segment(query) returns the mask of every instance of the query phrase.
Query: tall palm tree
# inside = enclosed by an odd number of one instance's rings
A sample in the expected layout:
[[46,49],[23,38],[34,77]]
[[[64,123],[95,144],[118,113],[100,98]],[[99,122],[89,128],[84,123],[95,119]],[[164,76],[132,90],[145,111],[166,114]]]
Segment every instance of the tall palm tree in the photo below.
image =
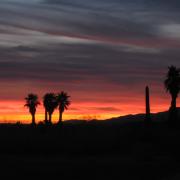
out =
[[32,124],[35,125],[36,124],[35,121],[35,115],[37,106],[41,103],[38,101],[38,96],[35,94],[31,94],[33,93],[29,94],[27,95],[29,96],[25,97],[26,102],[25,106],[29,108],[29,111],[32,116]]
[[[45,122],[47,123],[49,122],[51,125],[52,121],[52,115],[55,109],[57,108],[58,104],[56,99],[56,95],[53,93],[48,93],[44,95],[43,99],[43,103],[45,110]],[[49,116],[49,120],[48,121],[48,116]]]
[[62,116],[64,111],[67,110],[71,103],[69,99],[71,97],[65,92],[63,91],[57,95],[57,99],[59,112],[59,123],[63,122],[62,121]]
[[43,98],[43,104],[45,111],[45,121],[46,125],[48,122],[48,109],[49,103],[48,105],[49,101],[49,94],[45,94]]
[[169,92],[171,96],[171,105],[169,110],[170,114],[169,120],[170,119],[176,120],[177,118],[177,113],[176,102],[178,95],[180,91],[180,69],[179,69],[174,66],[170,66],[167,74],[166,80],[164,82],[165,87],[168,93]]

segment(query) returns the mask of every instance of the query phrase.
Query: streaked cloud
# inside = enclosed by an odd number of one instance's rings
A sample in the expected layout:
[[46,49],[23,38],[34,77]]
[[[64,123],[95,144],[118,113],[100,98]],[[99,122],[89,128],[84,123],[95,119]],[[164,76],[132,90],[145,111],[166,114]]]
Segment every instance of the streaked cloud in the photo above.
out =
[[178,39],[176,38],[180,39],[180,23],[178,24],[172,24],[174,23],[170,24],[161,25],[159,29],[160,29],[160,33],[163,37],[164,35],[164,38],[167,38]]
[[[36,0],[29,2],[22,0],[0,0],[0,81],[3,88],[0,89],[0,98],[5,100],[7,99],[20,100],[30,91],[35,91],[41,95],[47,91],[57,91],[61,89],[65,89],[71,93],[75,104],[72,108],[76,108],[76,102],[79,103],[78,113],[82,114],[87,111],[82,109],[84,103],[95,103],[100,106],[95,108],[102,112],[106,111],[117,112],[119,108],[121,113],[130,111],[131,106],[127,107],[127,102],[139,104],[136,110],[143,111],[144,101],[144,88],[148,83],[151,87],[153,96],[160,101],[165,97],[163,86],[163,80],[168,66],[172,64],[180,67],[180,55],[179,51],[180,45],[180,3],[176,0],[169,1],[163,0],[150,1],[146,0],[124,0],[120,1],[114,0],[94,0],[90,1],[86,0]],[[121,102],[116,108],[111,104]],[[95,106],[85,104],[90,108]],[[160,110],[159,106],[153,110]],[[105,107],[102,105],[108,102]]]

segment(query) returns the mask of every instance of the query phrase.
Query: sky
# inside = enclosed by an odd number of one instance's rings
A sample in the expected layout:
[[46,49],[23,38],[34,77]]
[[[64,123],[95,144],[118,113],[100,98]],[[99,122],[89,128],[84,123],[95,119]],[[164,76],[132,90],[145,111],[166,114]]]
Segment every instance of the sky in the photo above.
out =
[[[53,92],[57,93],[64,89],[71,97],[72,105],[65,114],[64,119],[104,119],[129,114],[134,114],[143,113],[145,108],[144,95],[144,90],[146,85],[150,86],[151,98],[151,106],[152,112],[166,111],[169,107],[170,101],[170,97],[165,90],[163,84],[167,71],[168,66],[173,65],[180,67],[180,2],[177,0],[110,0],[30,0],[0,0],[0,101],[0,122],[13,122],[17,121],[30,122],[30,116],[28,110],[24,106],[24,98],[27,94],[32,92],[39,95],[40,101],[46,92]],[[37,111],[37,117],[38,121],[43,120],[44,116],[44,111],[42,102]],[[54,120],[57,120],[57,110],[54,115]]]

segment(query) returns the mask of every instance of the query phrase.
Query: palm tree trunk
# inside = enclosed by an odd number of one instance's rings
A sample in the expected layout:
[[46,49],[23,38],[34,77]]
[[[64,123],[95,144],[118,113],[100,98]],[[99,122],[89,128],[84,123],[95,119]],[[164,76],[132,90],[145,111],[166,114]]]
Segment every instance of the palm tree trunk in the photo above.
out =
[[45,111],[45,122],[47,125],[48,121],[48,114],[46,109]]
[[175,124],[177,121],[178,116],[177,118],[178,115],[177,113],[176,102],[177,96],[173,95],[172,94],[171,106],[169,112],[169,121],[173,124]]
[[32,125],[33,125],[37,124],[35,122],[35,114],[32,114]]
[[59,123],[62,123],[62,119],[63,111],[62,113],[61,109],[59,109]]
[[49,113],[49,124],[52,124],[52,114]]
[[170,108],[175,110],[176,108],[176,101],[177,97],[176,96],[172,96],[171,106],[172,107]]

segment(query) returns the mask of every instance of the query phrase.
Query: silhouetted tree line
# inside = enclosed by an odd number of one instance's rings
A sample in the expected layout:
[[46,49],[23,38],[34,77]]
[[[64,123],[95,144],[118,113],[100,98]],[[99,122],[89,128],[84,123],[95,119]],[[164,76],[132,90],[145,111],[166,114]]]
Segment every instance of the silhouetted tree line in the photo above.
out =
[[[172,66],[168,67],[168,70],[164,84],[167,92],[169,92],[171,96],[171,104],[169,110],[169,115],[168,119],[170,124],[176,124],[178,117],[178,113],[176,104],[177,100],[180,90],[180,69],[172,65]],[[48,124],[52,124],[52,115],[54,111],[54,110],[58,108],[59,112],[59,125],[60,123],[61,125],[62,121],[63,112],[68,109],[68,108],[71,103],[69,99],[70,97],[67,93],[62,91],[62,92],[58,94],[50,93],[45,94],[43,98],[43,103],[45,110],[45,123]],[[40,103],[36,94],[27,94],[29,95],[25,98],[26,102],[25,106],[29,108],[29,111],[32,116],[32,124],[35,124],[35,117],[36,109],[37,107]],[[145,123],[150,125],[151,121],[150,102],[150,91],[148,85],[145,90],[146,113]]]
[[[43,97],[43,104],[45,111],[45,124],[52,124],[52,115],[56,108],[57,109],[58,107],[59,113],[59,119],[58,123],[61,124],[62,122],[62,117],[65,110],[67,110],[71,103],[69,99],[70,99],[70,97],[66,92],[62,91],[62,92],[57,94],[53,93],[46,93]],[[25,106],[28,107],[30,113],[32,117],[32,125],[34,125],[36,124],[35,117],[37,106],[41,104],[40,103],[36,94],[30,93],[32,94],[28,94],[26,98],[25,97],[26,102]]]
[[[172,65],[173,66],[168,67],[168,70],[164,84],[166,91],[170,93],[171,97],[171,104],[169,110],[169,112],[168,121],[170,125],[175,125],[177,123],[178,117],[178,112],[176,103],[177,105],[177,100],[180,90],[180,69]],[[145,94],[146,108],[146,113],[145,122],[146,124],[150,124],[151,122],[150,105],[149,91],[149,87],[147,86],[145,90]]]

